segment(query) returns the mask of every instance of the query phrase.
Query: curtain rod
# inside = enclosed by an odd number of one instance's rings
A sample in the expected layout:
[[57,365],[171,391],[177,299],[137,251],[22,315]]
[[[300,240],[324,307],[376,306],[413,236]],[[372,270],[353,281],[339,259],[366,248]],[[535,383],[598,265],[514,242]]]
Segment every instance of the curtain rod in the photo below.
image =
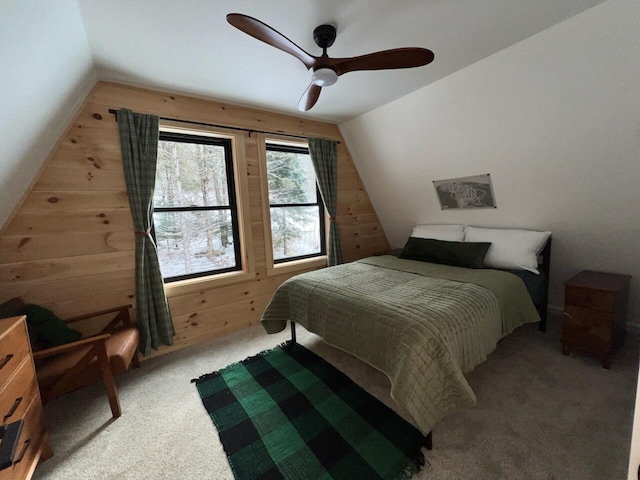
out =
[[[243,128],[243,127],[228,126],[219,124],[215,124],[203,122],[184,120],[160,116],[159,119],[174,122],[184,123],[196,125],[207,126],[218,128],[248,132],[250,137],[252,133],[259,133],[268,134],[303,139],[307,139],[308,137],[297,135],[278,132],[260,130]],[[117,116],[118,110],[113,109],[109,109],[108,112],[114,115],[117,122]],[[340,145],[340,140],[336,142]]]

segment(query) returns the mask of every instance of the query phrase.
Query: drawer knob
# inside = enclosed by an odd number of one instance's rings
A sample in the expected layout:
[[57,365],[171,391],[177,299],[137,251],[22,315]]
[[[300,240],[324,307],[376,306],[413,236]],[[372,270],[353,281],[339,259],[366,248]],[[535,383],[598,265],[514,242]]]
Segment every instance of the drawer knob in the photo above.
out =
[[0,369],[1,369],[12,359],[14,355],[12,354],[7,354],[4,359],[0,362]]
[[5,421],[11,417],[15,412],[21,403],[23,399],[23,397],[18,397],[15,401],[12,407],[8,413],[4,416],[3,421]]

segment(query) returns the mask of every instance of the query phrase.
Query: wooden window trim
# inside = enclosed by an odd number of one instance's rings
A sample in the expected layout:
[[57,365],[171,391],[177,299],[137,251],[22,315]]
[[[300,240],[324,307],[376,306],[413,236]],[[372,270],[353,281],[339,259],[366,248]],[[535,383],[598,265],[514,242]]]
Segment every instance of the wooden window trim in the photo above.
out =
[[256,277],[252,242],[251,237],[251,224],[249,216],[249,189],[247,177],[247,163],[244,138],[247,134],[231,135],[227,132],[221,132],[209,127],[187,128],[169,121],[162,121],[160,127],[161,134],[173,134],[197,137],[222,139],[230,142],[231,163],[235,196],[237,239],[239,247],[236,251],[236,258],[241,267],[237,270],[204,272],[183,278],[165,282],[165,290],[169,296],[202,288],[210,288],[248,280]]
[[301,272],[326,267],[327,263],[326,245],[328,228],[328,218],[325,206],[323,213],[324,220],[323,224],[324,230],[323,253],[305,258],[288,259],[275,263],[273,256],[273,241],[271,231],[271,220],[268,184],[267,159],[267,143],[297,148],[308,148],[307,143],[302,141],[293,141],[289,138],[280,137],[258,133],[257,137],[262,204],[262,211],[265,255],[267,268],[267,278],[288,273]]

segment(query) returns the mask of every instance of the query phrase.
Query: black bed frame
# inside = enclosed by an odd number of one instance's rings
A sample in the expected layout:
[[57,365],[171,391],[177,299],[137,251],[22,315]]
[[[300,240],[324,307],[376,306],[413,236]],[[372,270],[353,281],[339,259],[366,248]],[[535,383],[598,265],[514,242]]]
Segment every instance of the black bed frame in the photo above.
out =
[[[551,236],[540,254],[541,260],[539,263],[539,271],[547,277],[547,287],[542,302],[536,306],[540,316],[539,330],[546,333],[549,282],[551,255]],[[424,445],[428,450],[432,450],[433,446],[433,430],[424,437]],[[291,343],[296,344],[296,323],[290,320],[291,332]]]
[[539,329],[542,332],[546,332],[547,327],[548,305],[548,298],[550,275],[551,251],[552,237],[550,236],[540,255],[542,261],[539,264],[539,269],[542,274],[546,276],[547,283],[543,299],[540,305],[536,305],[536,307],[540,316]]

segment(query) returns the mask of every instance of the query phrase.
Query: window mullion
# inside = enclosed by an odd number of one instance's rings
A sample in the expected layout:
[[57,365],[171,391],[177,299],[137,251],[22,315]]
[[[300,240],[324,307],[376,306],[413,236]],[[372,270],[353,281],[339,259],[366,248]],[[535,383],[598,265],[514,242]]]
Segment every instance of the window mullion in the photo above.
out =
[[154,207],[154,212],[172,212],[195,211],[207,211],[224,210],[228,210],[232,209],[232,205],[224,205],[220,206],[196,206],[174,207]]
[[270,204],[271,207],[281,208],[296,207],[304,207],[317,206],[321,206],[321,204],[316,202],[317,203],[298,203],[278,204]]

